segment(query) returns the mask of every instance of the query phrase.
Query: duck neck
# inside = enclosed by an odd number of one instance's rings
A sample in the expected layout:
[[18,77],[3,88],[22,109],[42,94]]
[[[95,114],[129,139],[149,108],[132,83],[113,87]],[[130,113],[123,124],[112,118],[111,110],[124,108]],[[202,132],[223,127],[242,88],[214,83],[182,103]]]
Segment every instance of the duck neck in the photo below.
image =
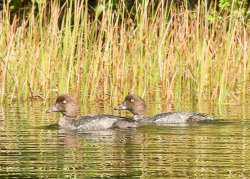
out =
[[64,112],[62,112],[62,114],[65,119],[72,120],[78,120],[80,116],[79,110],[73,109],[75,110],[70,109],[72,110],[68,110]]
[[144,115],[134,115],[133,118],[135,121],[141,121],[145,119]]

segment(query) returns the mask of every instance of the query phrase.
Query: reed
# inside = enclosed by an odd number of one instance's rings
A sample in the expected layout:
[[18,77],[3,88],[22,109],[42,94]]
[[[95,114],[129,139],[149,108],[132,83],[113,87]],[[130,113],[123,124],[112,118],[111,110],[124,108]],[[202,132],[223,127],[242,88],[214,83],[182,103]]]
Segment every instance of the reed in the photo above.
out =
[[116,101],[120,100],[131,90],[145,97],[156,98],[169,103],[177,103],[191,99],[199,104],[206,100],[216,103],[238,103],[246,98],[249,85],[249,54],[250,50],[249,41],[249,29],[243,15],[232,13],[228,16],[214,17],[214,9],[208,10],[201,4],[191,11],[184,7],[176,7],[172,4],[169,9],[161,3],[153,10],[148,0],[143,3],[136,3],[134,18],[129,17],[122,3],[113,11],[110,4],[106,4],[100,9],[101,15],[96,14],[96,18],[91,18],[89,14],[86,1],[77,1],[73,4],[68,3],[63,12],[55,0],[49,9],[45,9],[45,5],[40,4],[39,13],[35,15],[34,8],[25,19],[15,19],[10,22],[10,12],[7,4],[1,13],[2,19],[0,23],[0,57],[1,61],[0,88],[2,100],[26,99],[38,97],[44,100],[59,93],[71,92],[81,96],[81,100]]

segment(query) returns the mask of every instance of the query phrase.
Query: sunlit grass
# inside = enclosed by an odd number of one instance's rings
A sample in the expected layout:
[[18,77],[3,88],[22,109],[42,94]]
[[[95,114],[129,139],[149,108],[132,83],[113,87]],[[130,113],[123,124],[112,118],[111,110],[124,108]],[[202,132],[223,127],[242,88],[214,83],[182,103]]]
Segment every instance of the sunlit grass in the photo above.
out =
[[38,97],[45,100],[49,97],[58,94],[70,92],[81,96],[82,100],[110,100],[111,102],[121,100],[130,90],[142,96],[152,98],[156,98],[169,103],[179,103],[184,100],[195,100],[199,104],[206,100],[216,103],[237,103],[245,99],[248,93],[249,79],[249,54],[250,50],[249,39],[249,30],[242,14],[215,18],[211,18],[213,14],[213,9],[207,10],[201,5],[191,11],[184,7],[170,7],[171,11],[160,4],[153,13],[147,0],[144,4],[137,4],[134,19],[126,16],[125,7],[121,4],[116,11],[112,10],[109,5],[105,5],[101,15],[97,18],[91,18],[86,5],[83,1],[72,5],[68,4],[63,13],[56,2],[52,4],[50,9],[46,11],[43,5],[39,6],[40,10],[36,17],[32,10],[25,19],[15,19],[10,23],[9,8],[5,6],[0,24],[0,52],[1,66],[0,87],[2,100],[25,99]]

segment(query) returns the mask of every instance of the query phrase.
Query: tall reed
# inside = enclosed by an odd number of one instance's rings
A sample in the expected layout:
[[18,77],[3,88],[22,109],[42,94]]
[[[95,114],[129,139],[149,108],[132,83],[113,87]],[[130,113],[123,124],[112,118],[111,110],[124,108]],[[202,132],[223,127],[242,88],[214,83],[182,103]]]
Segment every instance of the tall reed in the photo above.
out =
[[176,7],[172,4],[169,8],[164,5],[163,0],[153,11],[149,0],[145,0],[144,3],[136,3],[134,17],[129,17],[123,4],[119,4],[114,11],[109,3],[101,6],[101,15],[96,14],[95,18],[89,16],[87,1],[75,1],[75,3],[66,3],[64,12],[59,6],[57,1],[53,1],[49,10],[45,8],[45,4],[40,4],[38,14],[34,14],[34,7],[25,19],[14,18],[11,22],[9,8],[6,4],[1,14],[2,18],[0,25],[0,55],[1,61],[0,88],[2,100],[24,99],[38,97],[45,99],[56,94],[69,92],[77,94],[84,100],[121,100],[129,91],[133,91],[143,96],[160,99],[171,104],[191,99],[199,104],[206,100],[216,103],[239,102],[247,97],[249,82],[249,54],[250,50],[249,41],[249,29],[241,13],[228,16],[215,17],[213,9],[208,10],[201,3],[193,10],[184,7]]

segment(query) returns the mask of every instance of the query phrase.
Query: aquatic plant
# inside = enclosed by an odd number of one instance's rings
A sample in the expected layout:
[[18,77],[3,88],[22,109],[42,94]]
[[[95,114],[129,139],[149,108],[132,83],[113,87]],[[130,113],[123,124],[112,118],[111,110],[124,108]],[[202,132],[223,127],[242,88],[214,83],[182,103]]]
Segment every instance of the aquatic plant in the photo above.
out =
[[196,8],[189,10],[185,5],[181,6],[172,5],[166,6],[162,0],[153,9],[150,1],[146,0],[141,3],[135,3],[135,14],[130,15],[122,2],[117,5],[115,9],[106,4],[97,8],[95,17],[89,14],[89,7],[86,1],[74,1],[74,3],[66,3],[63,10],[57,1],[53,1],[48,8],[45,3],[39,3],[38,12],[34,13],[36,7],[31,8],[27,15],[21,18],[13,17],[11,21],[9,6],[4,6],[0,16],[0,60],[0,82],[1,100],[36,98],[46,99],[56,93],[74,92],[80,96],[82,100],[96,100],[100,101],[109,100],[121,100],[131,89],[140,95],[152,98],[157,98],[170,103],[179,103],[184,100],[191,100],[200,103],[206,99],[216,103],[238,102],[246,98],[249,88],[249,25],[245,19],[243,13],[215,16],[213,8],[207,9],[203,4],[198,4]]

